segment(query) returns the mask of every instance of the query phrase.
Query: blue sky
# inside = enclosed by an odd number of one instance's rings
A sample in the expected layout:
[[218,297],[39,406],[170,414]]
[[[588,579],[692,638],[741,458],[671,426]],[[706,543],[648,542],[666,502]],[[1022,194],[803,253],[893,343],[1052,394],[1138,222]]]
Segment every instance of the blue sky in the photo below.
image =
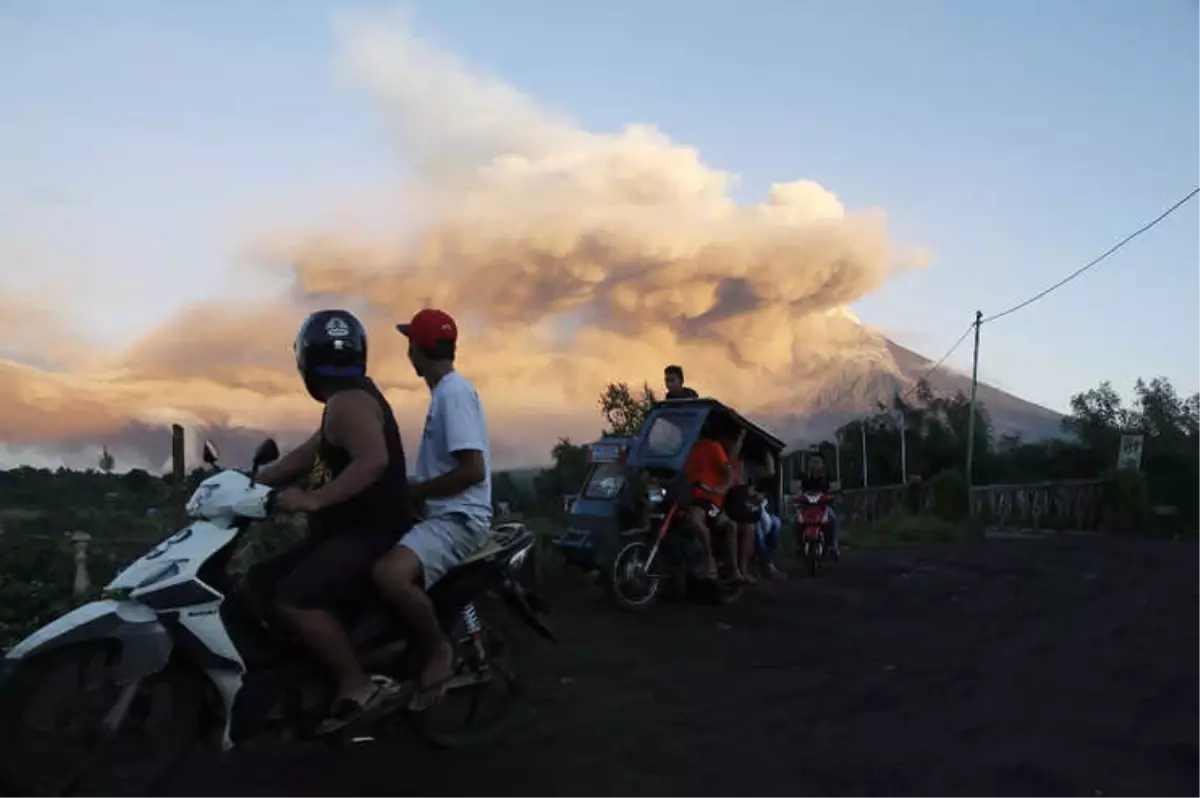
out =
[[[810,177],[831,190],[851,209],[884,208],[896,239],[931,249],[931,267],[899,276],[854,307],[860,317],[928,356],[938,358],[968,324],[976,308],[992,314],[1036,292],[1093,257],[1194,187],[1199,173],[1197,4],[1193,1],[1053,3],[821,2],[609,2],[602,4],[441,0],[413,5],[418,32],[594,131],[645,121],[699,150],[706,163],[741,174],[737,199],[757,202],[772,182]],[[96,338],[124,339],[171,315],[180,303],[221,290],[249,223],[316,217],[332,196],[352,196],[392,180],[403,164],[362,94],[345,86],[335,73],[332,16],[362,4],[311,2],[8,2],[0,4],[0,109],[0,288],[60,277],[82,296],[71,307]],[[1108,378],[1125,391],[1137,376],[1169,375],[1182,391],[1200,387],[1198,204],[1194,202],[1110,260],[1032,307],[983,329],[980,376],[1019,395],[1062,410],[1071,394]],[[965,345],[949,363],[969,370],[971,349]]]

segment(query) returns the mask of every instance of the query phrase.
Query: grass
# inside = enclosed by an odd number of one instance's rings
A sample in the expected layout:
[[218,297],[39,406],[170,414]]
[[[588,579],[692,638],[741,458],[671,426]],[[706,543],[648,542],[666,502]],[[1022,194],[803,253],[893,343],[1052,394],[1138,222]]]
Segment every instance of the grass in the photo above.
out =
[[43,511],[36,508],[14,507],[8,508],[0,508],[0,523],[7,521],[26,521],[35,520],[39,518],[43,515]]
[[841,531],[841,542],[852,548],[865,548],[888,545],[918,545],[923,544],[976,541],[983,539],[983,526],[970,521],[952,522],[930,515],[914,515],[902,512],[893,512],[871,523],[846,525]]

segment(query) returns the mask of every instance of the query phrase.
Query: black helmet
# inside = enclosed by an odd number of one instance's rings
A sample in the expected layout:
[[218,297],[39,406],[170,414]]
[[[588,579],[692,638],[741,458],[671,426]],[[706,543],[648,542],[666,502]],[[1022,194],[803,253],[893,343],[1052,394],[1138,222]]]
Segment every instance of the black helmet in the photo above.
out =
[[359,320],[349,311],[336,309],[313,312],[301,325],[294,346],[297,368],[310,395],[322,402],[326,399],[321,386],[330,380],[366,376],[367,340],[365,329]]

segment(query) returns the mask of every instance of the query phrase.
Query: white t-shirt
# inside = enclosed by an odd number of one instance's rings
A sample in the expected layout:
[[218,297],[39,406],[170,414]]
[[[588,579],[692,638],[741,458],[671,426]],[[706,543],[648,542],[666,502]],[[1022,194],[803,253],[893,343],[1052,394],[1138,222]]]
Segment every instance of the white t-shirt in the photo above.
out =
[[490,523],[492,512],[489,438],[479,396],[471,382],[453,370],[441,379],[433,389],[417,458],[414,476],[417,482],[425,482],[457,469],[458,463],[452,453],[458,451],[473,450],[482,452],[485,472],[484,480],[451,497],[428,499],[425,504],[425,515],[430,518],[454,513],[463,513],[485,523]]

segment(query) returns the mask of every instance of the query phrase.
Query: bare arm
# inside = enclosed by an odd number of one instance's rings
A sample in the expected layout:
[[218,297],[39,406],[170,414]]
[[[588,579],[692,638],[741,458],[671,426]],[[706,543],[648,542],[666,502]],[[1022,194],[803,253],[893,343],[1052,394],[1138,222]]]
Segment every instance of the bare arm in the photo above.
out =
[[455,469],[423,483],[414,483],[410,485],[410,492],[416,502],[453,496],[484,480],[486,473],[482,452],[477,450],[460,450],[452,453],[458,463]]
[[746,435],[746,429],[740,429],[731,449],[727,454],[729,462],[737,460],[740,458],[742,449]]
[[330,440],[345,449],[351,457],[350,463],[334,480],[313,492],[312,496],[320,509],[341,503],[359,494],[379,479],[388,466],[389,458],[381,413],[378,405],[371,396],[364,392],[355,390],[338,393],[327,403],[326,434]]
[[732,465],[728,462],[722,465],[722,482],[718,488],[718,492],[723,493],[727,492],[733,485],[733,474]]
[[311,468],[319,447],[321,433],[319,429],[310,438],[275,462],[264,467],[257,473],[255,479],[262,484],[272,487],[283,487],[295,481],[302,476]]

